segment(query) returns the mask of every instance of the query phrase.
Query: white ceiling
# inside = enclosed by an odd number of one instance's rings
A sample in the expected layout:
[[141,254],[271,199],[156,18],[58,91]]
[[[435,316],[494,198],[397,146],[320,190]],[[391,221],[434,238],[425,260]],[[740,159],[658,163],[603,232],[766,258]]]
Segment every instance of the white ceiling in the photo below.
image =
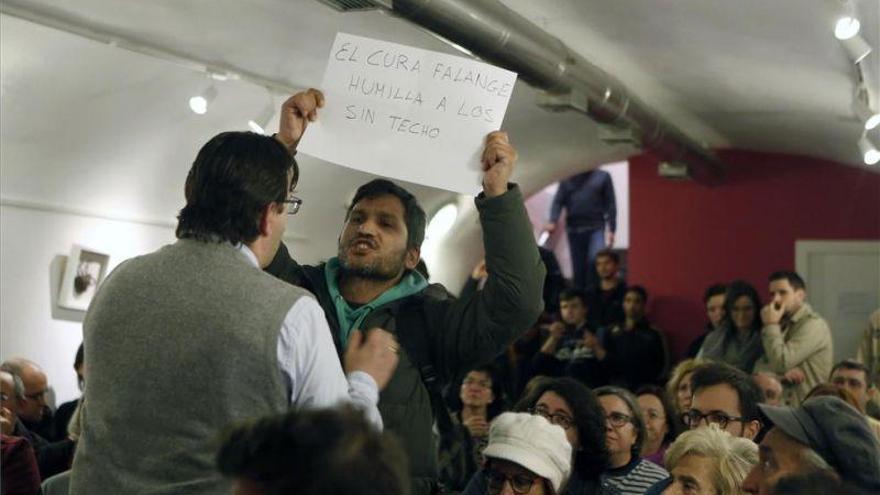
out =
[[[860,133],[851,108],[855,77],[851,64],[831,31],[841,3],[837,0],[503,0],[506,4],[538,24],[619,80],[648,105],[696,139],[720,148],[731,147],[808,155],[861,166],[855,143]],[[0,124],[0,193],[4,200],[32,201],[129,217],[171,221],[182,203],[182,182],[199,146],[220,130],[242,129],[267,101],[265,89],[242,80],[218,83],[219,96],[209,114],[197,117],[186,108],[187,98],[210,84],[204,73],[4,15],[0,19],[0,73],[2,77]],[[312,0],[16,0],[3,3],[43,12],[98,31],[113,32],[200,59],[234,66],[298,88],[319,85],[334,34],[341,31],[457,54],[450,46],[402,20],[376,12],[340,14]],[[633,150],[602,144],[596,123],[576,113],[551,113],[534,106],[535,90],[518,82],[504,125],[522,154],[516,178],[529,192],[576,170],[625,157]],[[301,156],[303,210],[291,229],[331,249],[340,223],[326,212],[342,212],[342,205],[369,176]],[[863,35],[876,49],[866,63],[873,81],[880,81],[880,1],[856,0],[863,22]],[[449,193],[413,186],[430,212],[450,197]]]

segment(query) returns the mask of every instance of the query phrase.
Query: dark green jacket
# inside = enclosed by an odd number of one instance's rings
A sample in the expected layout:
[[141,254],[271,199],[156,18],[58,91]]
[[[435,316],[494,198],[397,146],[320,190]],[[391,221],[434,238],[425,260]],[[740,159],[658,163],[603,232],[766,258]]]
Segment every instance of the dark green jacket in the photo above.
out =
[[[443,287],[432,285],[415,295],[389,303],[376,309],[366,317],[361,328],[381,327],[390,332],[419,331],[427,333],[434,368],[442,380],[447,381],[475,366],[489,362],[517,337],[536,321],[542,309],[542,287],[545,270],[541,262],[519,188],[512,184],[508,192],[496,198],[485,198],[482,194],[475,199],[481,222],[489,278],[483,290],[469,297],[458,299],[448,298]],[[429,493],[437,477],[437,453],[432,429],[433,413],[428,392],[421,379],[418,368],[405,352],[401,352],[398,368],[385,390],[380,395],[379,408],[386,428],[399,436],[407,452],[413,484],[413,494]],[[313,292],[322,306],[340,355],[339,328],[335,309],[325,282],[323,265],[313,266],[296,264],[283,244],[266,271]],[[424,323],[421,328],[397,328],[398,315],[415,311]]]

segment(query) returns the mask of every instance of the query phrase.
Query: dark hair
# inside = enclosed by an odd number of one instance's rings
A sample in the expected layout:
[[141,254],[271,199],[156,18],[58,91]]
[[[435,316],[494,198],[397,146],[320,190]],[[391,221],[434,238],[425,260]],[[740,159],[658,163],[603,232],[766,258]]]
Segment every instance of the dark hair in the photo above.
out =
[[607,257],[611,259],[615,264],[620,264],[620,257],[618,253],[613,250],[608,248],[604,248],[597,252],[594,259],[598,259],[600,257]]
[[574,299],[579,299],[584,306],[587,307],[587,297],[586,292],[581,289],[577,288],[570,288],[562,291],[559,296],[559,302],[568,301]]
[[578,429],[579,449],[575,453],[573,469],[583,480],[594,480],[605,470],[609,461],[609,456],[605,439],[606,435],[604,413],[595,393],[578,381],[569,377],[550,378],[545,376],[542,380],[530,382],[531,387],[512,409],[517,412],[525,412],[534,407],[545,392],[554,392],[566,402],[573,412],[574,424]]
[[635,396],[632,392],[621,387],[613,386],[603,386],[595,390],[597,397],[612,395],[617,397],[626,403],[632,414],[632,423],[636,430],[636,439],[631,449],[632,458],[635,459],[641,457],[641,450],[645,440],[646,434],[646,430],[644,416]]
[[727,290],[725,300],[725,320],[730,329],[735,329],[732,318],[733,309],[736,300],[744,296],[748,298],[754,306],[754,316],[750,327],[754,331],[759,331],[762,325],[760,317],[760,310],[762,306],[759,294],[753,286],[743,280],[738,280],[731,283]]
[[308,495],[339,495],[353,493],[368,495],[401,494],[408,493],[409,482],[406,456],[397,441],[387,433],[381,434],[365,421],[362,411],[347,408],[294,411],[264,418],[235,427],[225,436],[217,456],[217,467],[224,476],[254,481],[269,495],[279,495],[293,493]]
[[415,267],[414,270],[423,276],[426,280],[430,280],[430,273],[424,260],[424,258],[420,258]]
[[82,342],[79,346],[75,356],[74,369],[76,370],[82,366],[84,362],[84,348]]
[[737,393],[741,416],[746,422],[756,420],[760,421],[760,416],[758,405],[763,399],[762,393],[749,375],[739,369],[724,363],[713,362],[701,365],[695,369],[691,377],[691,389],[694,396],[701,389],[721,384],[726,384],[733,388]]
[[450,407],[453,411],[460,411],[463,407],[460,397],[461,386],[468,373],[473,372],[478,372],[485,373],[492,382],[491,389],[494,398],[487,408],[487,420],[490,421],[500,414],[506,411],[508,405],[503,385],[503,381],[498,368],[492,364],[470,368],[458,382],[459,386],[455,391],[456,393],[450,395],[449,399]]
[[201,148],[187,176],[185,187],[186,204],[178,214],[177,238],[192,238],[202,241],[222,241],[234,243],[250,243],[259,237],[259,222],[262,211],[268,204],[284,202],[289,192],[288,175],[292,171],[291,187],[298,181],[298,166],[283,145],[274,138],[249,132],[224,132],[214,137]]
[[407,249],[419,248],[424,240],[426,224],[426,215],[415,197],[405,189],[386,179],[376,179],[359,187],[346,213],[346,221],[356,204],[364,199],[371,199],[387,195],[395,196],[400,200],[404,208],[404,220],[408,231],[407,244]]
[[825,469],[814,469],[801,473],[794,473],[780,478],[774,485],[771,491],[771,495],[825,495],[829,494],[844,495],[857,493],[855,489],[843,483],[839,478],[835,472]]
[[866,365],[858,361],[851,359],[844,359],[833,366],[830,375],[834,376],[833,375],[838,369],[853,370],[860,371],[864,373],[867,379],[870,375],[869,370]]
[[631,285],[626,288],[625,294],[632,292],[639,294],[643,302],[646,303],[648,299],[648,295],[647,291],[643,286],[639,285]]
[[727,286],[721,283],[717,283],[710,286],[706,289],[703,296],[703,300],[704,304],[708,303],[709,299],[716,296],[721,295],[725,295],[727,292]]
[[664,443],[668,444],[675,440],[679,433],[679,418],[676,417],[675,411],[669,398],[662,387],[652,384],[648,384],[639,386],[635,393],[636,398],[642,395],[652,395],[658,398],[662,405],[666,419],[667,429],[667,433],[663,440]]
[[772,282],[780,280],[787,280],[794,289],[806,290],[806,285],[803,279],[794,271],[780,270],[772,273],[769,277],[769,282]]

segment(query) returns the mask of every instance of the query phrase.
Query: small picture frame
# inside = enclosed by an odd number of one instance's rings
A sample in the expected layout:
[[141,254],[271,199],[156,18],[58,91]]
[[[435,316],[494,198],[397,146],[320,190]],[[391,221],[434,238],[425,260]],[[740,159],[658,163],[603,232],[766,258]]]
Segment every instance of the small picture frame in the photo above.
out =
[[106,274],[109,261],[109,255],[88,249],[80,245],[74,244],[68,257],[62,279],[58,302],[59,307],[76,310],[86,311],[98,288]]

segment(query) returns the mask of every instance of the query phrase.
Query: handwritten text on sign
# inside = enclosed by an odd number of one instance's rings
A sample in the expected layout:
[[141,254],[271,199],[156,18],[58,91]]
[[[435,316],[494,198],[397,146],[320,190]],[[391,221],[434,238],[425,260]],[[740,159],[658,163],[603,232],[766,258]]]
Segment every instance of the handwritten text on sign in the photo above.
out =
[[516,78],[515,73],[472,60],[393,43],[339,33],[332,48],[322,87],[327,101],[316,122],[311,123],[298,149],[322,159],[367,172],[468,194],[479,192],[481,176],[479,160],[486,134],[500,128]]

